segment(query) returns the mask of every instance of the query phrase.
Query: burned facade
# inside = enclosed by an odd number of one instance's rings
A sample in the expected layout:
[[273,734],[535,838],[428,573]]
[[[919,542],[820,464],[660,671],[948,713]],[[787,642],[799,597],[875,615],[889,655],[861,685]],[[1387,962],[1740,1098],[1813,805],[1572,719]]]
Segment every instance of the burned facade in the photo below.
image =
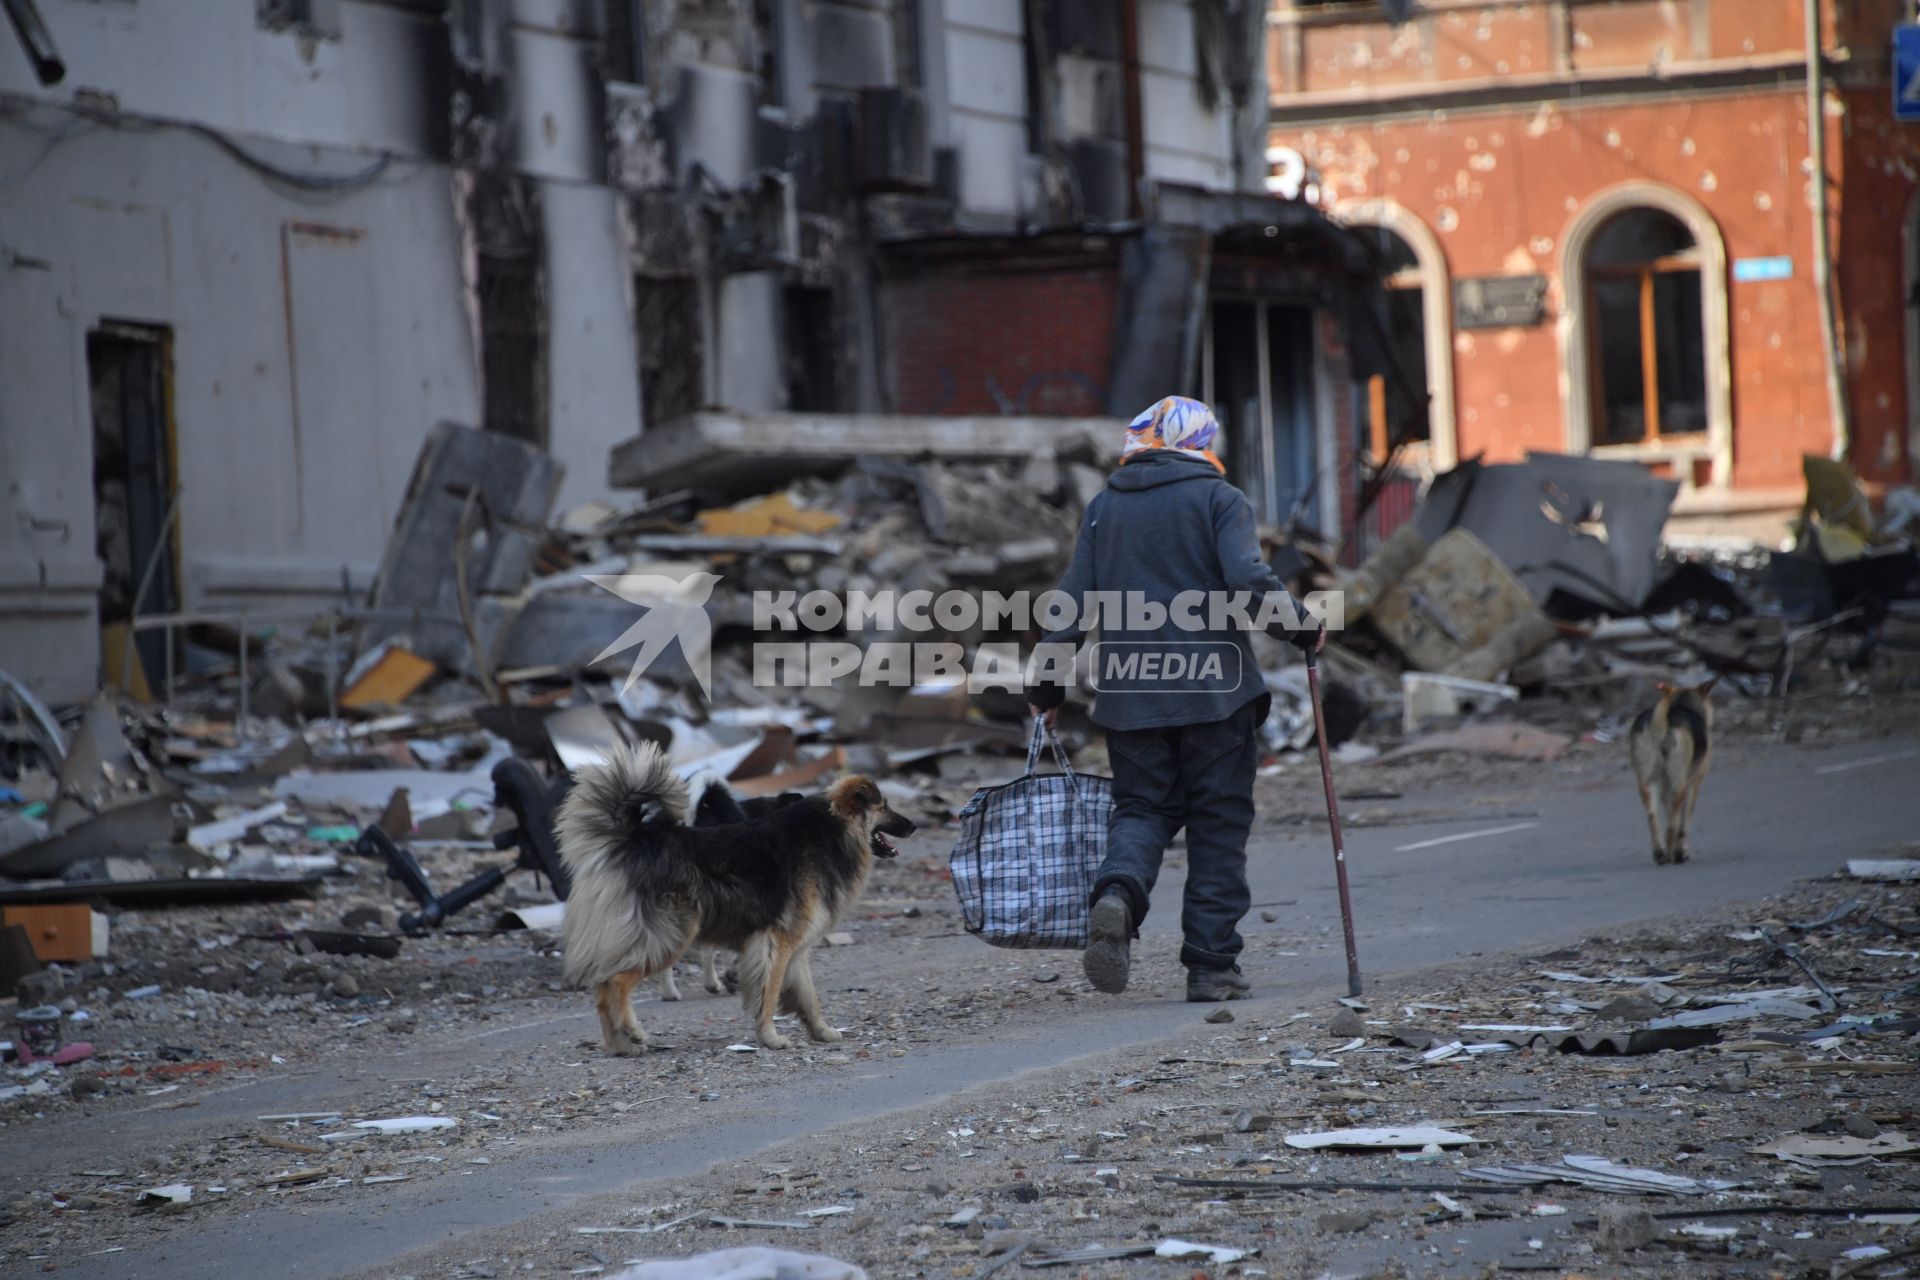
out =
[[[1920,134],[1895,120],[1889,34],[1913,9],[1895,0],[1693,0],[1655,5],[1621,0],[1493,0],[1441,6],[1276,0],[1269,18],[1273,185],[1283,187],[1311,173],[1325,208],[1372,240],[1387,268],[1396,346],[1433,395],[1429,427],[1401,455],[1411,475],[1478,454],[1509,461],[1532,449],[1634,459],[1683,483],[1678,513],[1717,516],[1799,506],[1802,454],[1845,456],[1863,477],[1892,485],[1911,480],[1920,430],[1920,318],[1914,285]],[[1383,457],[1390,445],[1374,395],[1368,449]],[[1810,138],[1810,102],[1823,122]]]
[[1111,6],[1031,0],[279,0],[216,6],[184,0],[33,0],[41,37],[0,50],[0,438],[7,482],[0,542],[0,648],[49,697],[77,697],[122,655],[128,616],[198,611],[291,619],[364,604],[421,444],[440,421],[481,426],[540,447],[565,467],[560,507],[608,496],[610,449],[700,409],[763,414],[1012,415],[1031,420],[1132,414],[1160,393],[1214,393],[1222,402],[1237,473],[1274,525],[1297,519],[1337,536],[1353,507],[1354,381],[1372,370],[1364,296],[1374,266],[1358,243],[1302,201],[1267,195],[1265,14],[1255,0],[1131,0]]

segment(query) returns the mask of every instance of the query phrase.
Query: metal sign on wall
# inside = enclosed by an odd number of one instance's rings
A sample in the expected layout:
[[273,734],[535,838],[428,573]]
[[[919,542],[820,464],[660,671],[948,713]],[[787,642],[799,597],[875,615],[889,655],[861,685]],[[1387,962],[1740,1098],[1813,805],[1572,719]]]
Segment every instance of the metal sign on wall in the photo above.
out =
[[1920,24],[1904,24],[1895,27],[1893,47],[1893,111],[1896,119],[1906,121],[1920,121]]
[[1547,279],[1542,275],[1465,278],[1456,282],[1454,293],[1455,325],[1462,330],[1537,325],[1545,319]]

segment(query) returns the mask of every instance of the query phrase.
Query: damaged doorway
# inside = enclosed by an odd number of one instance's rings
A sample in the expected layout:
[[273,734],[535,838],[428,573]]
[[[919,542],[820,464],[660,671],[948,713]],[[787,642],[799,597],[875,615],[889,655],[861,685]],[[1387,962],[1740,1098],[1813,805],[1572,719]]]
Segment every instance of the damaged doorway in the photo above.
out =
[[1220,419],[1225,440],[1224,458],[1229,478],[1247,494],[1260,524],[1278,526],[1296,523],[1323,530],[1317,482],[1317,403],[1315,313],[1309,306],[1252,299],[1217,299],[1210,305],[1204,342],[1203,393]]
[[[174,494],[175,467],[171,415],[171,332],[168,328],[107,321],[88,333],[86,350],[91,399],[96,547],[104,571],[98,613],[103,630],[125,623],[132,617],[173,612],[179,607],[177,551],[168,519]],[[156,630],[140,634],[135,641],[143,671],[155,679],[163,678],[166,637]],[[103,646],[110,659],[123,641]],[[118,668],[105,673],[111,681],[120,679]]]
[[1905,324],[1908,440],[1906,453],[1909,464],[1920,457],[1920,194],[1909,205],[1905,241]]

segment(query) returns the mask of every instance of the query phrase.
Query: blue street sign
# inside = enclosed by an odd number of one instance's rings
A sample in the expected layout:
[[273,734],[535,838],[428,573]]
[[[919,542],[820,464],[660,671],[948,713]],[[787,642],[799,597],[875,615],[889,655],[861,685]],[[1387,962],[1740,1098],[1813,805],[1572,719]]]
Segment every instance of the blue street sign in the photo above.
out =
[[1902,24],[1894,28],[1893,106],[1895,119],[1905,121],[1920,121],[1920,24]]
[[1744,258],[1734,260],[1734,281],[1741,283],[1784,281],[1792,278],[1794,262],[1791,257]]

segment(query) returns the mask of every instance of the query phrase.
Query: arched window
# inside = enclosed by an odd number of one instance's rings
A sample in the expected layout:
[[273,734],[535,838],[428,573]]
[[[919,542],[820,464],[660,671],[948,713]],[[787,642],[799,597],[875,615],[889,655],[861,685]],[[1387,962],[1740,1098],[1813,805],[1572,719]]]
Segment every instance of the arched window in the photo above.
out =
[[1664,437],[1704,433],[1708,426],[1706,350],[1701,251],[1691,232],[1679,219],[1661,209],[1639,208],[1612,215],[1594,234],[1584,261],[1589,306],[1588,353],[1591,371],[1592,417],[1595,444],[1656,444]]
[[1562,310],[1557,332],[1563,371],[1562,400],[1567,449],[1666,465],[1684,484],[1731,485],[1733,458],[1732,389],[1728,310],[1728,261],[1724,239],[1710,212],[1691,195],[1663,184],[1635,180],[1597,191],[1575,214],[1561,237],[1558,263]]

